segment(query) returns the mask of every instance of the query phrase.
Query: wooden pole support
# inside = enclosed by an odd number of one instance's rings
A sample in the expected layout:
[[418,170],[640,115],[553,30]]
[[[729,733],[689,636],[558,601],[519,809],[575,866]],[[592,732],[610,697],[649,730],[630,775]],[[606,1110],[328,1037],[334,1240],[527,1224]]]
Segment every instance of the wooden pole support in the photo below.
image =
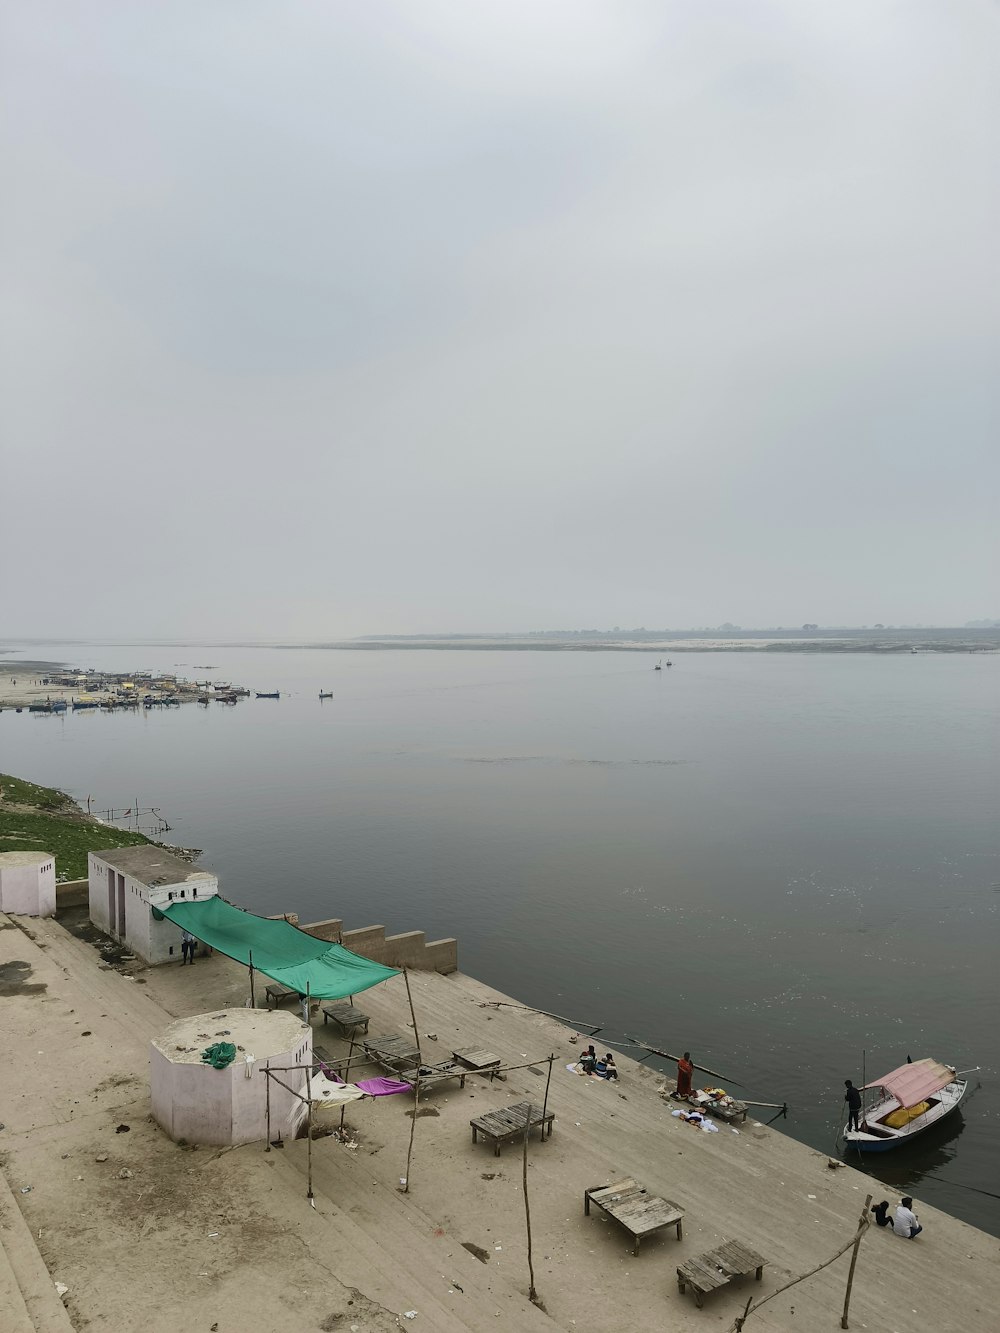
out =
[[[308,1200],[313,1200],[312,1165],[312,1110],[311,1087],[312,1054],[310,1049],[310,1060],[306,1067],[307,1117],[307,1167],[308,1183],[307,1196]],[[307,980],[306,1005],[307,1023],[310,1010],[310,984]]]
[[[533,1303],[537,1302],[537,1294],[534,1283],[529,1195],[528,1190],[528,1141],[531,1121],[530,1106],[525,1118],[525,1123],[522,1148],[522,1182],[526,1223],[527,1249],[527,1256],[529,1276],[529,1298]],[[541,1129],[544,1138],[544,1118]]]
[[414,1103],[406,1164],[406,1171],[402,1191],[409,1192],[411,1161],[414,1142],[415,1128],[418,1116],[419,1106],[420,1083],[421,1079],[420,1070],[423,1063],[419,1035],[408,974],[408,969],[402,968],[410,1010],[415,1042],[417,1047],[417,1070],[414,1088]]
[[861,1241],[870,1224],[870,1210],[872,1203],[873,1197],[870,1193],[866,1197],[861,1217],[859,1221],[859,1229],[854,1241],[852,1257],[848,1277],[841,1326],[844,1330],[849,1329],[849,1307],[855,1270]]

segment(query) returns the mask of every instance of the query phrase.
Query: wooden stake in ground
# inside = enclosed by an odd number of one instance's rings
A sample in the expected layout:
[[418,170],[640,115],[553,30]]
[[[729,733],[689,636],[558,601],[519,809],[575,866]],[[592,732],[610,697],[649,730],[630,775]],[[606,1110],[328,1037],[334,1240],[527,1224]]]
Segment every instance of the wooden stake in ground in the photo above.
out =
[[271,1119],[270,1096],[270,1074],[266,1065],[264,1071],[265,1076],[266,1092],[266,1145],[265,1152],[271,1152]]
[[[533,1303],[537,1303],[537,1294],[534,1284],[529,1196],[528,1191],[528,1142],[531,1123],[530,1104],[526,1115],[523,1139],[522,1180],[526,1222],[527,1246],[527,1255],[529,1275],[529,1298]],[[544,1137],[544,1119],[542,1125],[542,1132]]]
[[[351,1030],[347,1070],[348,1076],[353,1058],[353,1048],[355,1043],[353,1034],[354,1029]],[[346,1102],[342,1106],[340,1116],[340,1125],[341,1137],[343,1137],[344,1124],[346,1108]]]
[[415,1041],[417,1048],[417,1071],[414,1089],[414,1105],[407,1156],[405,1177],[401,1189],[405,1192],[409,1192],[411,1161],[416,1123],[419,1109],[420,1069],[423,1064],[419,1036],[407,968],[402,968],[408,998]]
[[[854,1238],[843,1245],[828,1259],[810,1269],[805,1273],[793,1278],[755,1303],[752,1297],[748,1300],[743,1313],[735,1319],[730,1329],[730,1333],[741,1333],[749,1316],[768,1302],[792,1287],[830,1266],[853,1246],[856,1254],[857,1247],[870,1225],[870,1208],[872,1196],[866,1198],[863,1212],[859,1221],[858,1230]],[[851,1275],[852,1281],[854,1266],[852,1262]],[[850,1293],[850,1282],[849,1280],[848,1297]],[[847,1305],[845,1300],[845,1319]]]
[[[307,1115],[307,1163],[308,1183],[307,1198],[312,1202],[314,1197],[312,1183],[312,1110],[311,1087],[312,1053],[310,1040],[310,1057],[306,1069]],[[307,1024],[309,1022],[310,1008],[310,984],[307,980],[306,1005]]]
[[849,1273],[841,1322],[841,1328],[845,1330],[849,1328],[848,1316],[853,1280],[861,1241],[870,1224],[870,1211],[873,1197],[870,1193],[865,1200],[862,1214],[859,1220],[859,1228],[855,1239]]
[[549,1092],[555,1054],[551,1052],[548,1062],[549,1066],[543,1101],[542,1116],[542,1137],[544,1142],[544,1135],[545,1117],[547,1110],[547,1101]]

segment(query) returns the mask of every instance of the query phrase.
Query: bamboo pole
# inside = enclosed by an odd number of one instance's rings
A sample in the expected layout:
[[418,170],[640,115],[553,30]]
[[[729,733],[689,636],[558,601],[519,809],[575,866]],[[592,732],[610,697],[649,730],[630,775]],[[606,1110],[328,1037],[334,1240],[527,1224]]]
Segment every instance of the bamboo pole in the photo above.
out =
[[555,1054],[551,1053],[548,1062],[549,1066],[543,1101],[541,1134],[543,1143],[545,1139],[545,1117],[547,1109],[547,1100],[549,1092]]
[[[640,1041],[636,1038],[632,1038],[631,1042],[652,1054],[677,1063],[680,1057],[651,1046],[646,1043]],[[741,1087],[746,1086],[734,1080],[727,1078],[723,1073],[693,1063],[693,1068],[734,1086]]]
[[409,1193],[411,1162],[415,1132],[415,1127],[418,1116],[420,1085],[420,1072],[418,1067],[414,1087],[414,1102],[405,1171],[406,1173],[401,1186],[402,1192]]
[[870,1225],[870,1217],[866,1214],[859,1223],[859,1231],[854,1237],[839,1248],[831,1257],[799,1276],[792,1279],[754,1303],[752,1297],[748,1301],[742,1315],[736,1318],[730,1328],[730,1333],[741,1333],[748,1317],[769,1301],[792,1287],[830,1266],[857,1242],[859,1236],[863,1235]]
[[603,1026],[595,1026],[589,1023],[576,1023],[563,1016],[531,1006],[501,1001],[480,1002],[479,1007],[492,1007],[498,1010],[502,1007],[514,1008],[540,1014],[554,1019],[580,1033],[590,1030],[587,1035],[592,1037],[603,1031]]
[[252,957],[252,950],[249,950],[249,962],[250,988],[251,1008],[256,1008],[255,998],[254,967]]
[[271,1150],[271,1125],[270,1102],[270,1079],[268,1067],[265,1064],[264,1068],[266,1089],[266,1132],[267,1142],[265,1150],[268,1154]]
[[[341,1108],[339,1128],[343,1135],[346,1107],[346,1101]],[[351,1034],[347,1065],[348,1069],[353,1058],[354,1038]]]
[[856,1265],[861,1241],[870,1224],[870,1210],[873,1197],[870,1193],[866,1198],[862,1214],[859,1223],[859,1228],[855,1239],[848,1278],[841,1324],[843,1330],[849,1329],[849,1322],[848,1318],[850,1301]]
[[[530,1210],[528,1187],[528,1142],[531,1119],[530,1104],[525,1119],[525,1123],[522,1150],[522,1181],[526,1223],[527,1249],[527,1254],[529,1277],[529,1298],[533,1303],[537,1302],[537,1294],[534,1283]],[[544,1140],[544,1118],[541,1129]]]
[[415,1041],[417,1048],[417,1070],[414,1088],[414,1103],[406,1164],[406,1171],[402,1189],[404,1193],[409,1192],[411,1162],[415,1133],[415,1128],[418,1116],[421,1076],[420,1071],[423,1063],[419,1035],[409,979],[408,971],[404,966],[402,970],[410,1009]]
[[[311,1048],[311,1027],[310,1030],[310,1060],[306,1067],[307,1115],[307,1177],[308,1183],[307,1198],[311,1203],[314,1199],[312,1183],[312,1109],[311,1086],[312,1055]],[[306,1005],[307,1025],[310,1011],[310,984],[307,980]]]
[[[297,1091],[275,1075],[273,1071],[267,1070],[267,1075],[292,1095],[302,1101],[306,1100],[301,1093]],[[293,1072],[301,1072],[301,1066],[294,1067],[287,1068]],[[288,1072],[283,1067],[278,1072]]]

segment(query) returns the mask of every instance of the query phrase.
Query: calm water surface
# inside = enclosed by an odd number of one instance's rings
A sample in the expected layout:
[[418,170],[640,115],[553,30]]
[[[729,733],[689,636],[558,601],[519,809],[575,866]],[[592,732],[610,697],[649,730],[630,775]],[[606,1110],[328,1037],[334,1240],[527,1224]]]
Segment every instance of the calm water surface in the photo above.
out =
[[1000,1235],[1000,1201],[976,1190],[1000,1191],[1000,1053],[997,1030],[1000,855],[995,826],[1000,767],[996,722],[1000,657],[677,654],[673,670],[656,673],[647,654],[66,647],[24,645],[24,655],[116,669],[161,669],[282,691],[282,699],[133,715],[0,716],[0,769],[93,798],[96,806],[159,805],[180,844],[200,847],[228,897],[257,911],[281,911],[458,937],[462,969],[532,1005],[673,1049],[686,1048],[759,1100],[790,1103],[787,1132],[826,1152],[836,1151],[844,1077],[874,1076],[912,1056],[932,1055],[963,1068],[981,1065],[963,1110],[933,1137],[874,1163],[883,1180]]

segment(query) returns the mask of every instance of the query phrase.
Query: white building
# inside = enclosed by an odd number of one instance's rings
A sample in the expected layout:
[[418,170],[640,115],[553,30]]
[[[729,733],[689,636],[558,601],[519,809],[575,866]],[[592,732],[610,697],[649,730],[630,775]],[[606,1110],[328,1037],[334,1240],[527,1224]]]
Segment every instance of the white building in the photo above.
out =
[[27,851],[0,852],[0,911],[15,914],[34,916],[53,916],[56,909],[56,875],[54,858],[51,854]]
[[[303,1097],[306,1092],[306,1068],[312,1064],[312,1030],[294,1013],[239,1008],[179,1019],[151,1042],[150,1089],[153,1117],[173,1140],[199,1144],[228,1145],[265,1140],[270,1115],[271,1138],[294,1138],[309,1112]],[[202,1051],[221,1041],[237,1046],[236,1059],[221,1070],[201,1060]],[[263,1067],[275,1067],[276,1077],[268,1080]]]
[[107,934],[118,939],[146,963],[157,964],[181,959],[181,929],[168,920],[155,917],[154,910],[178,901],[200,901],[219,894],[217,876],[204,871],[161,848],[151,844],[89,852],[89,913],[92,923]]

